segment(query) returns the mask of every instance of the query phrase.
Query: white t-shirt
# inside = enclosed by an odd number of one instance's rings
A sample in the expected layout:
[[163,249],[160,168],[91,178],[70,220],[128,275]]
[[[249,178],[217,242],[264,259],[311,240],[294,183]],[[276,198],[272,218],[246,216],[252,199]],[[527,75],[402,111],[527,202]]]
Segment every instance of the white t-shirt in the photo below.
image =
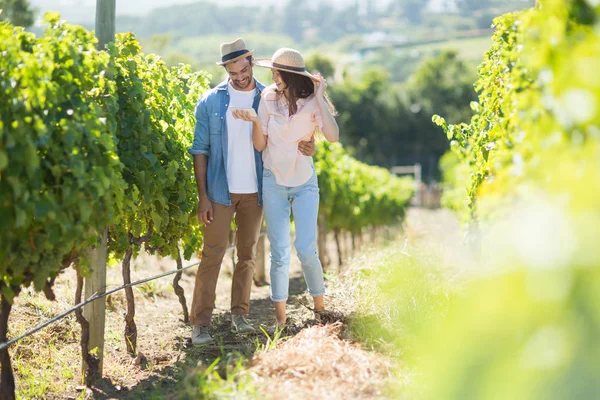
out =
[[255,95],[255,90],[247,91],[238,91],[229,84],[228,89],[230,101],[226,116],[228,139],[227,179],[230,193],[243,194],[258,193],[258,187],[254,149],[252,138],[252,123],[244,120],[234,118],[230,109],[231,107],[252,108]]

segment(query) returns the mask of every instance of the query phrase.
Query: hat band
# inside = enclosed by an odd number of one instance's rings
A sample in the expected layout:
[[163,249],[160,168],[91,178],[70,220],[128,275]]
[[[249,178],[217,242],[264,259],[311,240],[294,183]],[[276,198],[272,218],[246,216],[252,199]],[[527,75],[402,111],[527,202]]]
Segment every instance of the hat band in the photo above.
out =
[[222,56],[222,61],[223,63],[231,60],[249,52],[247,49],[243,49],[243,50],[236,51],[225,55],[226,56]]
[[305,67],[297,67],[289,66],[273,62],[272,65],[275,69],[276,68],[298,72],[306,72],[306,71]]

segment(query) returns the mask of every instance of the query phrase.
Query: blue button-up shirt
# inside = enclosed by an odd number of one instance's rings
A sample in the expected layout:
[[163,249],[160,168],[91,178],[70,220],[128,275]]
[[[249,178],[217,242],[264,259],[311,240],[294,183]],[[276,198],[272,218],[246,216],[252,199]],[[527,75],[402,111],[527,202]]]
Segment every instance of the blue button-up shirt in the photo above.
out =
[[[228,135],[226,123],[226,114],[230,100],[228,89],[228,79],[202,96],[196,105],[195,112],[196,124],[193,145],[187,150],[191,155],[202,154],[208,156],[206,182],[207,196],[211,201],[231,206],[231,198],[228,185],[226,171],[228,152]],[[258,188],[258,202],[262,205],[262,180],[263,170],[262,153],[255,150],[255,160]],[[263,84],[255,80],[257,90],[253,103],[253,108],[258,111],[261,93],[264,88]]]

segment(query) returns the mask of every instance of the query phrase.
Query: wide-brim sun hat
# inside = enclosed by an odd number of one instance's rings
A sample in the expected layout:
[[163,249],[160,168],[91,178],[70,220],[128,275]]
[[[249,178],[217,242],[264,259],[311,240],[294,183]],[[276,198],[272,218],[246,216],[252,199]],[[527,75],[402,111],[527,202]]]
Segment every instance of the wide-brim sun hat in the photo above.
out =
[[234,41],[227,43],[222,43],[220,47],[221,55],[221,61],[216,63],[219,65],[225,65],[236,61],[243,58],[253,55],[254,50],[248,50],[246,44],[240,37]]
[[293,73],[305,76],[315,81],[320,81],[317,77],[313,75],[306,70],[305,61],[301,54],[297,50],[289,48],[281,48],[273,54],[272,59],[256,59],[253,64],[260,67],[270,68]]

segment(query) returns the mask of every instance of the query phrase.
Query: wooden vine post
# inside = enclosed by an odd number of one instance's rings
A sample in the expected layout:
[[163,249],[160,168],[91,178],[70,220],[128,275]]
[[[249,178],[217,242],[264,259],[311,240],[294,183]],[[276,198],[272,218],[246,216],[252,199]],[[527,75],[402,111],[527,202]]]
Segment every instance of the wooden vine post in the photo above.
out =
[[[85,306],[83,314],[89,325],[88,349],[97,357],[97,364],[88,366],[84,354],[83,361],[83,371],[87,371],[87,384],[89,385],[102,378],[103,361],[106,301],[105,296]],[[106,285],[107,239],[107,230],[105,230],[96,248],[92,250],[90,255],[92,272],[91,276],[85,280],[85,295],[86,299],[97,293],[105,293]],[[98,49],[103,50],[106,44],[114,41],[115,33],[116,0],[97,0],[95,33],[98,40]]]
[[[82,335],[88,337],[87,350],[95,355],[93,364],[88,363],[89,358],[86,354],[82,354],[83,358],[83,369],[87,384],[90,385],[102,378],[105,321],[106,301],[104,297],[84,306],[83,315],[88,324],[88,333],[83,332]],[[90,258],[92,271],[90,276],[85,279],[85,299],[91,298],[94,294],[105,292],[106,286],[107,241],[107,231],[105,230],[96,248],[90,250]]]

